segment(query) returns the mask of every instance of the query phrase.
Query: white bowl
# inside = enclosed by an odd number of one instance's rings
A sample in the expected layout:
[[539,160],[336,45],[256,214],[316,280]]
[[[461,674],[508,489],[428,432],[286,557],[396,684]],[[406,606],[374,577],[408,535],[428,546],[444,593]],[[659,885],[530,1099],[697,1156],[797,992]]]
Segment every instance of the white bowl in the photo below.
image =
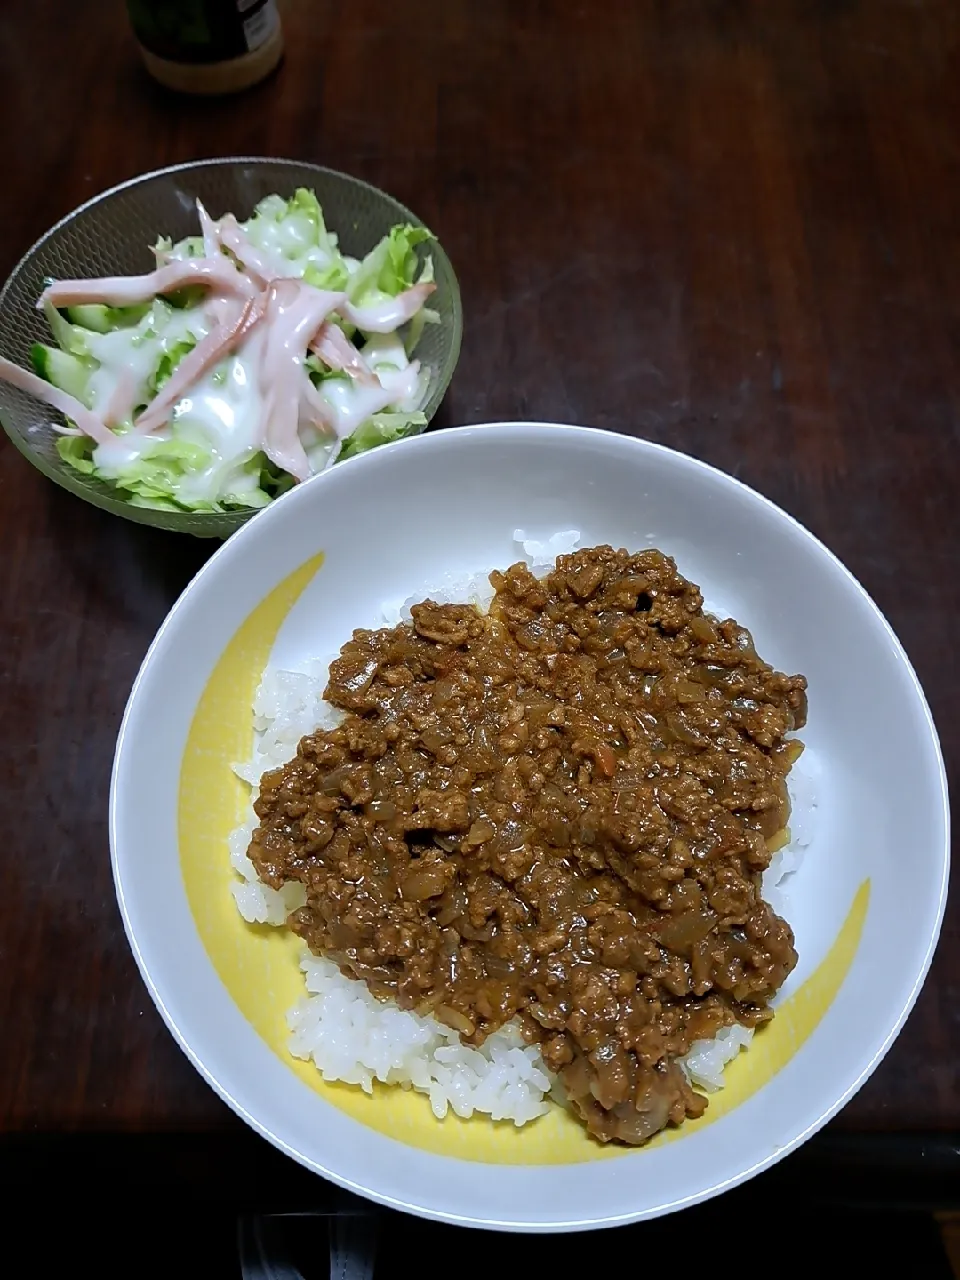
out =
[[[891,628],[852,576],[813,536],[764,498],[700,462],[655,445],[603,432],[548,424],[510,423],[441,432],[375,451],[298,488],[239,531],[214,555],[172,610],[143,663],[121,727],[111,790],[111,846],[118,898],[133,953],[163,1018],[192,1062],[231,1107],[277,1147],[328,1178],[385,1204],[451,1222],[521,1230],[555,1231],[647,1219],[707,1198],[774,1164],[833,1116],[878,1065],[912,1007],[930,963],[946,902],[948,817],[945,776],[936,733],[919,684]],[[285,931],[245,925],[233,905],[226,836],[241,814],[245,791],[229,767],[251,755],[251,697],[267,662],[290,670],[337,650],[356,626],[377,626],[383,601],[420,594],[453,575],[506,566],[519,558],[512,534],[519,525],[534,537],[575,527],[583,545],[655,546],[671,555],[708,598],[753,631],[759,652],[777,667],[809,677],[810,719],[803,736],[819,771],[817,825],[803,865],[789,883],[785,911],[794,928],[801,961],[780,995],[777,1016],[730,1068],[705,1115],[637,1150],[603,1148],[559,1110],[521,1130],[484,1120],[435,1119],[421,1095],[324,1084],[315,1068],[287,1054],[284,1012],[303,992],[294,938]]]

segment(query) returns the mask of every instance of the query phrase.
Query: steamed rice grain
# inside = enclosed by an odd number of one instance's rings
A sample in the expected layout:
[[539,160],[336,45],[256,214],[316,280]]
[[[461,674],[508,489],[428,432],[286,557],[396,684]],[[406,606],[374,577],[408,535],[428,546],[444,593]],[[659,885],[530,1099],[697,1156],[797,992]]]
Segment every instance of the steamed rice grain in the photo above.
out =
[[431,1017],[422,1017],[375,998],[363,982],[344,976],[334,962],[305,952],[301,962],[309,994],[286,1015],[291,1034],[290,1047],[294,1056],[313,1061],[325,1080],[355,1084],[371,1094],[374,1080],[417,1090],[427,1095],[434,1114],[442,1120],[450,1109],[464,1119],[477,1112],[522,1125],[547,1111],[545,1096],[552,1086],[537,1048],[526,1045],[515,1026],[507,1026],[488,1037],[479,1049],[463,1044],[458,1034]]

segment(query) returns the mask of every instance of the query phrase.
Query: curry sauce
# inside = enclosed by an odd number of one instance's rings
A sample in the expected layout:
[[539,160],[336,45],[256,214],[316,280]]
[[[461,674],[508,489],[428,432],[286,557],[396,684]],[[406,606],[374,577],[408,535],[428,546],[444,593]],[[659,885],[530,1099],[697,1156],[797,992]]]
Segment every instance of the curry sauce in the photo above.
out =
[[771,1017],[769,1002],[796,964],[792,930],[761,898],[761,876],[789,816],[786,776],[801,747],[787,736],[806,722],[806,679],[780,674],[760,659],[745,628],[704,614],[701,592],[658,550],[636,554],[600,547],[567,555],[540,581],[521,563],[490,576],[496,594],[486,615],[470,605],[415,604],[410,625],[355,633],[331,667],[326,697],[346,714],[340,726],[304,737],[293,761],[263,777],[250,856],[265,883],[303,882],[308,900],[288,921],[309,946],[402,1007],[436,1015],[471,1045],[514,1018],[560,1081],[572,1109],[599,1140],[640,1145],[663,1127],[703,1113],[707,1099],[692,1089],[677,1061],[693,1044],[736,1022],[754,1026]]

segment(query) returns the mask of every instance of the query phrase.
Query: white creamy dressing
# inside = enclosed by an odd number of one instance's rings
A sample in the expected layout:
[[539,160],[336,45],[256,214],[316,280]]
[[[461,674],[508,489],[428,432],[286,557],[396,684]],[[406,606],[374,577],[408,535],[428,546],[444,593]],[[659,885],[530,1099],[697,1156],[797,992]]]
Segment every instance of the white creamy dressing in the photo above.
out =
[[405,369],[393,371],[382,370],[378,372],[379,379],[386,392],[390,393],[389,406],[401,412],[413,413],[419,410],[424,401],[429,375],[421,368],[410,365]]
[[169,244],[166,239],[161,239],[154,251],[162,249],[163,259],[167,261],[184,261],[191,258],[204,256],[204,244],[202,236],[189,236],[173,245]]
[[400,336],[395,332],[387,334],[371,334],[362,350],[365,360],[375,370],[380,366],[393,366],[402,370],[409,366],[410,360]]
[[[262,448],[266,398],[259,377],[264,335],[256,330],[241,346],[205,374],[171,410],[170,421],[145,437],[129,431],[93,450],[93,464],[108,478],[118,479],[141,459],[149,458],[158,444],[175,439],[200,446],[209,456],[209,464],[201,470],[192,469],[178,482],[178,496],[187,503],[210,502],[258,490],[260,476],[247,465]],[[386,410],[415,413],[423,402],[429,375],[411,362],[398,333],[370,335],[362,352],[381,386],[362,386],[346,375],[323,380],[318,390],[333,418],[335,441],[303,423],[299,431],[313,471],[323,470],[338,444],[376,413]],[[148,383],[162,356],[188,337],[199,341],[214,328],[214,320],[204,303],[180,311],[160,302],[134,327],[88,336],[90,354],[100,363],[88,382],[90,408],[105,415],[121,379],[131,381],[135,405],[146,404],[152,395]],[[334,253],[316,244],[316,230],[308,217],[288,215],[278,222],[262,216],[246,224],[246,233],[259,251],[275,261],[277,276],[300,279],[311,264],[323,270],[333,261]],[[171,259],[203,253],[202,239],[192,237],[169,250]],[[342,258],[351,276],[361,264],[357,258]]]
[[[207,372],[171,410],[171,422],[145,437],[130,432],[93,449],[93,463],[107,477],[118,478],[138,461],[149,456],[157,444],[175,438],[201,446],[209,455],[209,464],[201,470],[192,470],[179,481],[178,492],[185,502],[214,502],[229,494],[241,495],[258,489],[258,473],[243,469],[261,449],[265,403],[258,377],[263,334],[255,331],[236,351]],[[388,408],[414,413],[422,402],[424,375],[411,363],[397,334],[372,335],[364,348],[364,356],[381,383],[379,387],[362,386],[347,376],[326,379],[319,390],[332,415],[337,439],[343,440],[373,414]],[[136,404],[147,400],[147,382],[162,355],[191,334],[199,340],[210,331],[211,323],[200,306],[172,313],[159,336],[147,336],[152,318],[148,316],[134,328],[90,335],[90,352],[101,364],[89,379],[91,409],[103,413],[120,377],[132,372],[137,388]],[[303,427],[301,433],[313,470],[322,470],[335,443]]]
[[410,318],[403,295],[391,296],[378,292],[372,294],[370,301],[356,307],[354,314],[358,323],[364,320],[373,327],[395,330]]
[[426,374],[412,364],[398,334],[371,335],[363,349],[363,356],[379,380],[380,386],[362,386],[347,377],[324,379],[319,392],[335,416],[337,436],[343,440],[372,415],[388,408],[403,412],[415,412],[422,404]]
[[385,392],[381,386],[358,386],[348,377],[335,377],[321,383],[320,395],[332,411],[336,424],[337,435],[341,439],[349,435],[373,414],[385,410]]
[[191,386],[189,393],[176,404],[172,416],[177,438],[192,441],[209,451],[210,463],[204,470],[192,470],[181,479],[177,493],[186,502],[213,501],[225,495],[251,492],[259,486],[259,473],[242,473],[242,468],[261,450],[264,400],[257,376],[259,347],[263,336],[255,333],[242,348],[222,361]]
[[[331,249],[316,245],[316,230],[307,216],[286,214],[284,209],[284,217],[279,222],[263,215],[243,224],[243,229],[252,244],[271,259],[278,275],[294,278],[302,278],[308,266],[313,265],[320,269],[329,266],[335,256]],[[203,255],[203,237],[191,236],[169,247],[166,251],[169,260],[182,260]],[[353,274],[359,265],[359,260],[343,254],[341,258],[349,274]],[[336,244],[335,237],[330,236],[331,246]]]
[[336,434],[341,439],[346,438],[373,414],[392,408],[405,412],[415,412],[422,400],[420,375],[410,362],[400,338],[396,334],[372,335],[363,349],[364,358],[379,380],[380,386],[363,386],[346,376],[325,379],[320,386],[320,394],[334,417]]
[[261,217],[250,221],[246,226],[246,233],[253,244],[274,261],[278,275],[302,278],[308,267],[312,265],[320,269],[326,268],[333,260],[333,254],[327,249],[316,245],[316,232],[311,221],[303,216],[288,215],[280,222]]
[[[200,308],[157,313],[153,307],[136,326],[103,333],[90,332],[85,335],[88,349],[100,366],[91,374],[88,384],[89,407],[99,414],[105,413],[119,379],[132,376],[136,404],[144,404],[149,397],[147,382],[156,369],[161,356],[190,336],[199,341],[209,332],[210,325]],[[155,333],[158,315],[163,317],[161,332]]]
[[[209,466],[183,476],[177,489],[185,501],[214,501],[229,493],[251,492],[258,487],[259,477],[238,472],[260,449],[264,404],[257,374],[259,349],[263,336],[256,333],[236,352],[225,358],[196,381],[172,409],[170,422],[145,437],[131,432],[93,450],[93,463],[108,476],[118,476],[143,457],[149,457],[156,445],[174,438],[200,446],[209,454]],[[101,351],[101,343],[90,344],[94,355],[105,362],[91,377],[100,381],[94,395],[97,400],[109,397],[110,388],[123,368],[132,368],[144,388],[161,355],[190,333],[201,339],[210,328],[201,308],[193,308],[178,314],[161,338],[145,339],[135,346],[127,330],[101,336],[112,341]]]

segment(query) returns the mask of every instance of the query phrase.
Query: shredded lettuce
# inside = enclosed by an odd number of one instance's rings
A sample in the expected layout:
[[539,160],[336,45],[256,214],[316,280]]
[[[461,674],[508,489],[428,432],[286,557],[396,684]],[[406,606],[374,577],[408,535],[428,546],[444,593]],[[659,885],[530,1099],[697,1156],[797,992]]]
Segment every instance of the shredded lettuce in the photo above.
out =
[[306,283],[318,289],[339,292],[345,289],[349,278],[347,268],[342,259],[338,258],[325,267],[321,267],[313,263],[308,264],[302,277]]
[[208,466],[211,460],[210,452],[192,440],[172,439],[151,441],[137,458],[116,471],[111,477],[116,485],[143,499],[175,499],[180,481],[183,477]]
[[211,454],[196,442],[174,439],[156,442],[136,461],[118,471],[106,473],[97,468],[93,459],[94,442],[86,437],[60,436],[57,441],[57,448],[62,460],[82,474],[99,476],[123,491],[132,505],[170,511],[218,512],[239,507],[259,509],[294,485],[293,478],[280,470],[259,451],[236,467],[225,483],[219,500],[184,500],[179,489],[183,477],[209,466]]
[[153,505],[158,501],[175,501],[178,481],[185,475],[210,463],[210,453],[195,443],[176,439],[151,441],[138,458],[121,469],[107,473],[96,467],[92,456],[94,443],[85,437],[61,437],[57,443],[58,451],[65,462],[84,474],[97,474],[140,500],[136,505]]
[[[433,239],[432,233],[425,228],[401,223],[394,227],[362,260],[349,282],[348,294],[352,301],[360,305],[374,303],[386,297],[394,297],[409,288],[415,281],[418,259],[415,250],[416,246]],[[424,267],[424,274],[429,270],[428,280],[432,279],[432,262],[429,258]]]
[[178,310],[186,310],[202,303],[206,296],[206,290],[201,286],[188,286],[182,289],[165,295],[167,301]]
[[293,478],[289,473],[282,471],[263,454],[256,455],[260,460],[260,486],[270,498],[274,498],[288,491],[295,483]]
[[[183,411],[147,440],[135,436],[130,450],[99,447],[86,436],[61,436],[55,444],[62,460],[80,474],[96,476],[114,486],[134,506],[171,511],[212,511],[263,507],[296,483],[261,452],[244,452],[224,438],[214,446],[185,405]],[[135,307],[117,308],[91,303],[58,310],[47,304],[44,311],[58,347],[38,347],[32,358],[38,373],[95,408],[107,403],[115,373],[126,366],[135,372],[139,402],[118,430],[118,437],[131,429],[138,413],[164,386],[211,325],[203,311],[192,312],[205,298],[205,290],[198,285]],[[301,187],[288,200],[276,194],[261,201],[242,227],[252,243],[286,275],[300,278],[317,289],[346,292],[357,305],[372,305],[394,297],[417,283],[433,281],[433,259],[418,247],[434,239],[428,230],[408,224],[394,226],[361,261],[340,253],[337,236],[327,229],[316,193]],[[378,446],[421,431],[428,421],[423,413],[388,409],[367,419],[342,443],[339,459],[348,459]],[[397,357],[371,362],[385,373],[401,369],[422,334],[423,326],[440,317],[422,307],[409,325],[391,339]],[[174,243],[164,237],[156,242],[157,253],[181,261],[204,255],[203,238],[194,234]],[[329,443],[302,428],[301,436],[314,470],[320,470],[329,454]],[[316,386],[330,379],[352,379],[308,353],[303,363]],[[363,348],[368,339],[336,314],[329,317]],[[213,386],[222,386],[229,375],[226,362],[211,374]],[[370,346],[371,358],[383,347],[378,337]]]
[[257,452],[247,459],[224,484],[221,500],[226,507],[244,507],[252,509],[259,509],[269,504],[272,499],[294,485],[293,477],[275,467],[262,452]]
[[[288,260],[307,259],[302,264],[325,265],[327,260],[343,265],[337,246],[337,236],[327,230],[320,205],[314,192],[300,187],[287,202],[277,195],[268,196],[258,204],[252,217],[241,225],[249,238],[258,248],[281,255]],[[316,263],[317,252],[324,260],[324,264]]]
[[311,222],[314,228],[318,245],[329,245],[331,237],[326,228],[322,210],[316,195],[312,190],[304,188],[298,188],[288,203],[286,216],[295,216],[299,214]]
[[423,413],[392,413],[386,412],[373,415],[353,432],[344,442],[339,455],[338,461],[347,459],[385,443],[389,443],[416,433],[426,427],[427,419]]
[[[156,442],[150,451],[120,471],[106,473],[97,468],[93,460],[94,442],[87,437],[60,436],[56,446],[62,460],[83,475],[95,475],[114,484],[134,506],[170,511],[217,512],[238,508],[259,509],[294,486],[294,479],[271,463],[263,453],[257,453],[240,468],[238,478],[247,484],[226,485],[218,501],[185,500],[180,491],[180,480],[210,464],[210,454],[196,443],[175,439]],[[374,415],[354,431],[344,442],[337,461],[345,460],[379,446],[420,432],[428,421],[423,413],[385,413]]]
[[186,508],[173,501],[159,498],[147,498],[135,493],[127,499],[130,506],[173,512],[183,512]]
[[158,257],[164,254],[168,260],[178,261],[203,257],[205,252],[203,237],[197,235],[189,236],[174,244],[169,237],[160,237],[154,246],[154,252]]
[[309,353],[304,362],[313,383],[318,386],[325,381],[333,379],[349,379],[349,375],[339,370],[328,369],[315,354]]
[[62,460],[79,472],[87,475],[94,474],[95,468],[91,456],[94,445],[92,440],[85,436],[61,436],[57,436],[56,447]]
[[162,354],[155,370],[148,380],[148,387],[154,396],[169,379],[182,359],[197,345],[197,339],[191,334],[176,343]]
[[[438,312],[423,305],[409,323],[404,341],[404,346],[407,356],[411,357],[421,338],[426,324],[440,324],[440,316]],[[435,279],[433,257],[428,255],[417,283],[432,283]]]
[[91,355],[88,334],[82,327],[72,324],[48,301],[43,302],[43,313],[57,343],[63,351],[88,360]]

